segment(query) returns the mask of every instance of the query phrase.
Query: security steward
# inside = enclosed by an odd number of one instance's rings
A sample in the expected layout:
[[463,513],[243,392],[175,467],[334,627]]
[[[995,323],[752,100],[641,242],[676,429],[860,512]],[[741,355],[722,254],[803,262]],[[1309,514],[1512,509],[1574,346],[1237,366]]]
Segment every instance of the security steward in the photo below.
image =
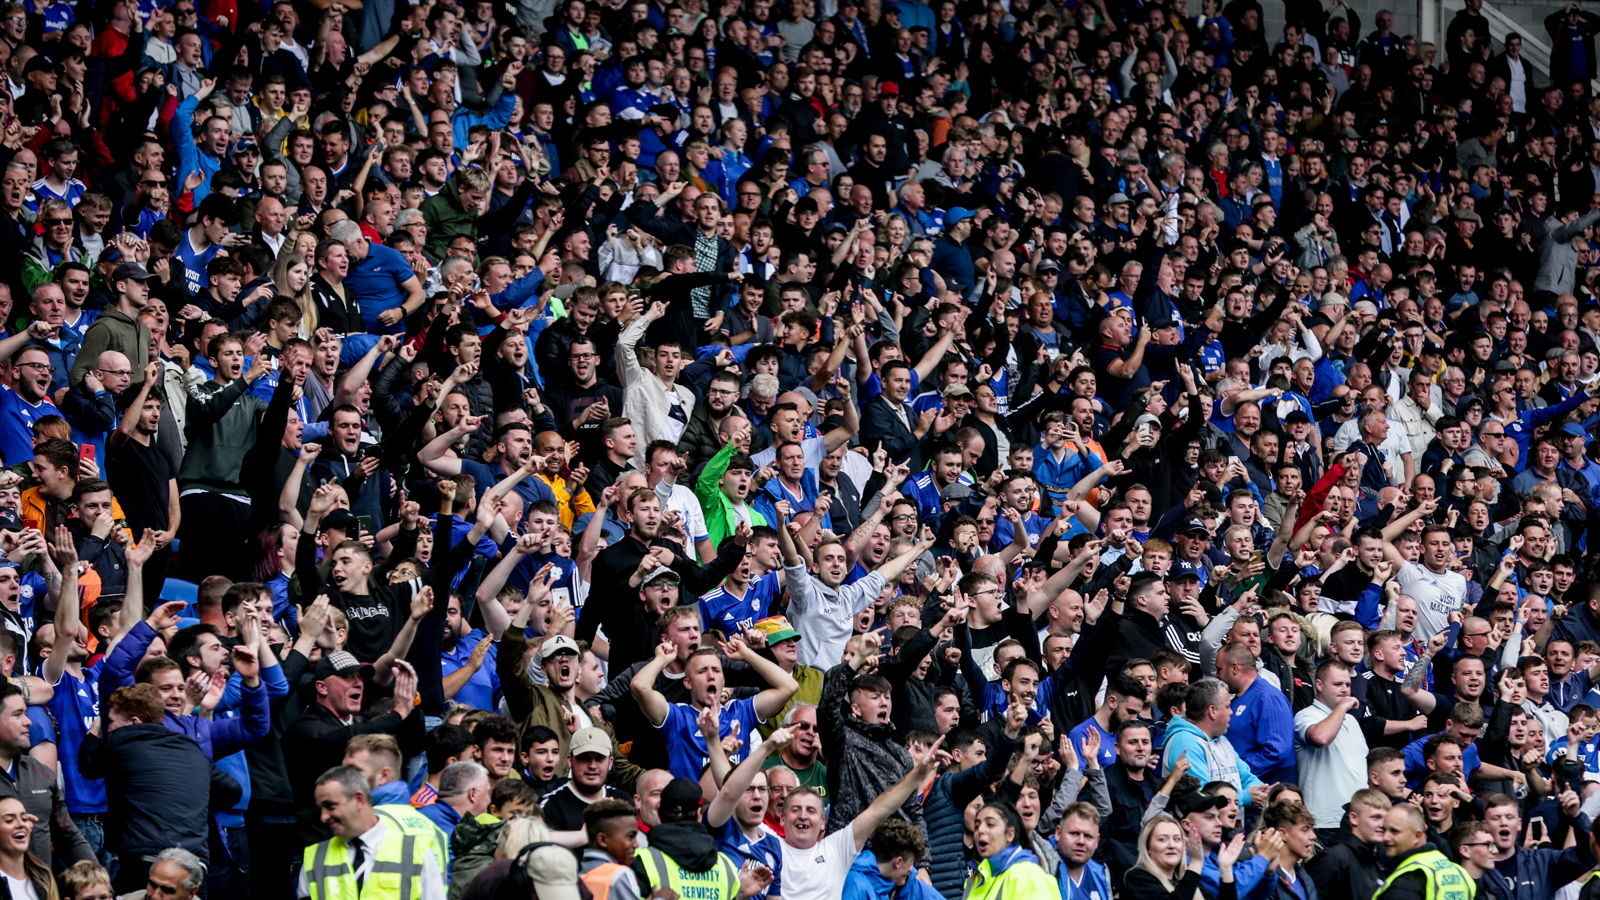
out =
[[1428,841],[1426,830],[1426,822],[1421,809],[1409,803],[1400,803],[1391,808],[1386,817],[1384,828],[1384,842],[1393,869],[1373,900],[1473,900],[1477,889],[1474,881],[1465,869],[1451,861]]
[[662,790],[659,813],[661,824],[649,831],[649,847],[638,849],[631,865],[643,895],[659,887],[668,888],[681,898],[692,897],[702,900],[736,900],[739,892],[738,868],[717,849],[716,841],[700,816],[702,793],[698,783],[684,778],[675,778]]
[[335,836],[306,848],[296,896],[313,900],[412,900],[446,900],[442,836],[435,825],[418,815],[407,817],[387,805],[375,808],[371,802],[369,783],[359,769],[343,765],[326,771],[316,782],[315,797],[321,820]]

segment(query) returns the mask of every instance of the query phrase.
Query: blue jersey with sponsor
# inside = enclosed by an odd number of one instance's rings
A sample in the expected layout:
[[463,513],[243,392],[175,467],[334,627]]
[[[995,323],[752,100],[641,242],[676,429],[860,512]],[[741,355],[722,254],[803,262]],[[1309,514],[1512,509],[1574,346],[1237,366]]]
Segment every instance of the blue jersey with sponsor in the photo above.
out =
[[[708,762],[705,738],[700,731],[698,723],[699,712],[692,705],[674,702],[670,707],[668,717],[657,729],[664,737],[669,753],[669,769],[674,776],[698,781]],[[721,707],[719,734],[725,738],[731,734],[733,723],[738,722],[741,739],[755,733],[760,721],[755,712],[752,698],[744,698],[729,702]],[[748,750],[747,745],[728,758],[731,765],[737,765],[743,761]]]
[[83,738],[90,731],[99,715],[99,673],[104,664],[104,659],[83,670],[84,677],[80,679],[65,670],[54,687],[55,693],[47,706],[58,726],[58,759],[64,782],[69,811],[75,815],[105,813],[108,807],[104,780],[86,778],[80,774],[78,764],[79,752]]
[[739,634],[759,619],[767,617],[771,603],[779,593],[778,575],[774,571],[748,581],[743,598],[728,590],[726,584],[718,586],[700,598],[703,627],[706,631],[717,630],[728,636]]
[[772,883],[764,890],[753,896],[752,900],[763,900],[770,896],[781,896],[782,852],[780,839],[770,830],[759,828],[759,837],[753,840],[747,837],[734,818],[730,816],[720,829],[711,829],[716,840],[718,850],[727,856],[737,869],[742,869],[747,863],[766,866],[773,874]]

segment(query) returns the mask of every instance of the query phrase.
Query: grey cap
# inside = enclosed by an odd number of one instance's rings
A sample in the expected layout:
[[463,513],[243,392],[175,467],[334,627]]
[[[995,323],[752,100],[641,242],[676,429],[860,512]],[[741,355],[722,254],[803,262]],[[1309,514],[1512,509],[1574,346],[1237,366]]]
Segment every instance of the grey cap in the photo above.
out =
[[1351,139],[1360,140],[1360,135],[1353,127],[1344,127],[1339,133],[1338,137],[1341,139]]
[[1466,221],[1474,223],[1481,224],[1482,220],[1481,216],[1476,212],[1472,210],[1458,210],[1454,216],[1455,220],[1460,221]]
[[1120,192],[1115,192],[1106,202],[1107,206],[1122,204],[1131,203],[1131,199],[1124,193]]
[[117,282],[131,279],[140,281],[159,280],[159,276],[150,272],[143,266],[134,262],[122,262],[113,270],[110,281],[113,285]]

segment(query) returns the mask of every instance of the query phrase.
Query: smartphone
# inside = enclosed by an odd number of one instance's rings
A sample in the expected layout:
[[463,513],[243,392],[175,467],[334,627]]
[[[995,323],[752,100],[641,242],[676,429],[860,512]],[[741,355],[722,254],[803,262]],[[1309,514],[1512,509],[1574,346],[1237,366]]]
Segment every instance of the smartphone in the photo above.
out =
[[1241,463],[1240,459],[1236,456],[1229,455],[1228,459],[1228,463],[1230,467],[1237,466]]
[[1151,435],[1152,428],[1149,423],[1145,423],[1138,426],[1138,433],[1140,437],[1145,437]]
[[24,521],[25,529],[37,531],[42,531],[42,524],[40,520],[35,518],[26,518]]
[[79,449],[79,454],[80,464],[85,461],[93,461],[96,455],[96,451],[94,445],[87,443],[83,443]]
[[368,534],[373,533],[373,521],[370,516],[362,515],[357,517],[358,525],[361,533]]

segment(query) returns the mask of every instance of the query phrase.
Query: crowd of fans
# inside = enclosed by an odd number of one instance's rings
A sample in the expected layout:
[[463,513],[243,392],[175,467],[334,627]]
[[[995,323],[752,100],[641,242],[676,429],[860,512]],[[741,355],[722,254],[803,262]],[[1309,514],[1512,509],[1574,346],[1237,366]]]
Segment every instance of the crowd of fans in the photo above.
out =
[[1600,511],[1600,99],[1593,95],[1600,17],[1574,3],[1547,18],[1551,71],[1537,71],[1469,0],[1439,46],[1395,33],[1387,10],[1368,27],[1345,1],[1286,0],[1282,33],[1269,34],[1258,0],[560,0],[29,0],[0,10],[0,848],[0,874],[13,900],[148,898],[822,900],[1538,900],[1600,897],[1600,580],[1587,541]]

